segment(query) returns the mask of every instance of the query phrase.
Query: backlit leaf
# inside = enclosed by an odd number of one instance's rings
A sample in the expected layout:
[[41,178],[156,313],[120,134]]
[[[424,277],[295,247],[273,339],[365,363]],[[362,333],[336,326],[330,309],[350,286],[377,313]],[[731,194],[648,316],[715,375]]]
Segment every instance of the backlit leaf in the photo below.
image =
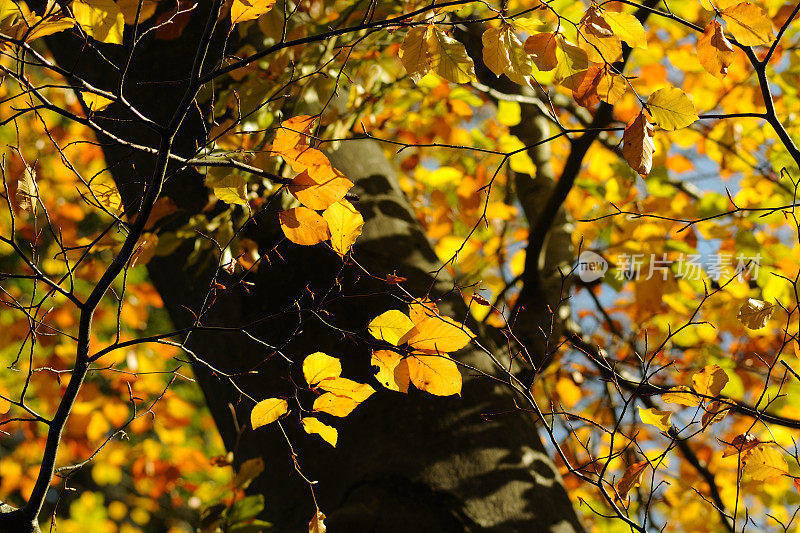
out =
[[8,390],[0,384],[0,414],[6,414],[10,410],[11,404],[9,400],[10,398],[10,394]]
[[647,461],[641,461],[633,464],[628,467],[619,481],[616,486],[617,492],[622,499],[626,499],[629,491],[634,488],[640,485],[642,475],[649,464]]
[[644,28],[641,23],[634,15],[623,12],[616,12],[609,10],[604,10],[602,14],[603,18],[611,29],[614,35],[632,47],[647,48],[647,42]]
[[303,362],[303,373],[307,383],[312,387],[325,379],[339,377],[342,371],[341,363],[338,359],[321,352],[316,352],[307,356]]
[[249,485],[251,481],[259,476],[263,472],[265,467],[263,459],[260,457],[256,457],[243,462],[236,473],[234,480],[234,484],[237,488],[244,489]]
[[750,329],[760,329],[766,326],[767,322],[774,312],[775,306],[764,301],[750,298],[740,307],[737,317],[744,326]]
[[35,215],[39,197],[36,182],[36,171],[31,167],[26,167],[19,179],[17,186],[17,203],[20,208],[34,215]]
[[686,386],[679,386],[672,388],[666,393],[661,396],[663,402],[688,406],[696,406],[700,404],[700,400],[690,388]]
[[399,55],[401,61],[408,74],[416,84],[422,77],[430,71],[432,67],[432,63],[428,46],[428,34],[430,30],[430,26],[418,26],[412,28],[408,31],[400,48]]
[[445,79],[454,83],[467,83],[475,80],[475,74],[473,61],[467,54],[463,44],[447,34],[440,28],[434,26],[428,39],[431,44],[431,69]]
[[640,419],[645,423],[652,425],[664,431],[668,431],[671,426],[671,418],[672,412],[658,410],[654,408],[649,408],[645,409],[638,405]]
[[311,134],[316,118],[315,116],[299,115],[290,118],[281,122],[281,126],[277,131],[272,146],[272,150],[280,154],[294,150],[300,151],[310,145],[309,135]]
[[276,0],[233,0],[231,7],[231,20],[233,24],[255,19],[268,12],[273,8]]
[[363,402],[371,396],[375,391],[370,385],[356,382],[347,378],[337,377],[332,377],[320,381],[317,386],[326,392],[351,399],[359,404]]
[[364,223],[364,219],[357,209],[348,200],[341,200],[327,207],[322,216],[328,224],[332,246],[337,253],[342,256],[346,255],[358,237],[361,233]]
[[238,174],[228,174],[217,181],[216,180],[209,184],[212,188],[214,195],[222,201],[229,204],[242,205],[247,205],[247,183],[245,178]]
[[251,412],[251,426],[254,429],[267,425],[275,421],[288,412],[288,403],[285,399],[271,398],[258,402]]
[[772,22],[762,8],[749,2],[743,2],[727,8],[722,11],[722,17],[727,24],[727,29],[739,43],[748,46],[769,45],[774,38]]
[[624,131],[622,152],[625,159],[634,171],[644,177],[648,175],[652,168],[653,155],[655,151],[654,136],[654,129],[647,119],[643,110],[628,126]]
[[71,5],[75,20],[88,35],[98,41],[106,43],[117,44],[122,43],[125,20],[123,14],[114,1],[110,0],[94,0],[87,2],[76,0]]
[[376,317],[369,323],[368,330],[371,335],[377,339],[382,340],[394,345],[398,345],[400,340],[414,327],[414,324],[406,314],[398,310],[389,310]]
[[713,424],[719,422],[724,419],[730,410],[730,406],[722,402],[717,401],[713,401],[704,408],[704,412],[701,419],[701,424],[704,429]]
[[499,27],[490,27],[482,34],[483,53],[484,63],[498,77],[504,74],[514,82],[523,85],[529,84],[528,79],[532,71],[530,60],[522,44],[517,37],[511,26],[504,24]]
[[758,446],[750,451],[744,459],[744,464],[743,473],[750,475],[754,480],[761,481],[767,481],[776,479],[788,473],[788,466],[781,452],[774,448],[766,446]]
[[403,357],[399,354],[390,350],[380,350],[373,352],[371,360],[371,366],[379,368],[375,378],[385,387],[391,390],[407,393],[410,379],[408,366]]
[[313,245],[329,239],[330,235],[327,223],[321,216],[314,211],[305,207],[296,207],[279,213],[280,226],[288,239],[297,244],[304,245]]
[[462,386],[462,376],[455,362],[447,357],[435,355],[412,355],[406,358],[409,373],[410,381],[419,389],[438,396],[447,396],[455,394],[460,394]]
[[735,58],[735,52],[732,45],[725,36],[723,32],[720,24],[717,20],[713,20],[705,29],[704,33],[698,38],[697,47],[698,59],[705,70],[715,76],[720,78],[724,77],[727,73],[728,68]]
[[654,119],[657,125],[666,130],[670,131],[683,128],[692,124],[698,119],[694,105],[688,96],[680,89],[673,87],[669,87],[658,90],[651,94],[647,102],[647,107]]
[[329,414],[333,416],[344,417],[348,415],[361,403],[351,398],[345,396],[341,396],[328,392],[326,392],[314,400],[313,409],[316,412],[321,412]]
[[309,524],[309,533],[326,533],[326,527],[324,523],[325,515],[318,510],[312,519]]
[[303,171],[294,178],[287,187],[291,194],[297,198],[303,205],[314,210],[323,210],[342,199],[349,190],[353,187],[353,183],[333,168],[329,173]]
[[727,373],[722,368],[717,365],[708,365],[699,372],[693,375],[692,379],[695,390],[700,394],[707,396],[714,397],[718,396],[729,380]]
[[735,455],[740,455],[745,456],[747,452],[759,444],[760,440],[754,435],[749,433],[745,433],[736,436],[731,443],[726,443],[728,447],[725,450],[722,457],[727,457]]
[[537,33],[529,36],[525,43],[525,50],[530,56],[537,69],[544,72],[552,70],[557,67],[558,63],[557,55],[558,45],[555,34],[549,33]]
[[301,423],[305,431],[310,434],[317,434],[332,446],[335,447],[338,440],[338,432],[336,429],[321,422],[317,418],[311,417],[306,417],[301,419]]
[[473,335],[469,330],[449,318],[437,315],[425,317],[414,325],[414,327],[398,342],[407,343],[415,350],[430,352],[452,352],[464,347],[469,343]]

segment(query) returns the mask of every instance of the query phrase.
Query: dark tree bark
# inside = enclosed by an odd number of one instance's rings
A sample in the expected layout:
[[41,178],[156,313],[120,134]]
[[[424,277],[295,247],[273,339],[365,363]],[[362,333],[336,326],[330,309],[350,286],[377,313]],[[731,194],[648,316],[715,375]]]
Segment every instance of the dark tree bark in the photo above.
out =
[[[235,326],[263,319],[247,332],[277,348],[270,350],[243,335],[194,332],[187,341],[187,348],[218,370],[233,375],[241,388],[257,399],[294,394],[293,380],[302,383],[298,364],[311,352],[322,351],[342,359],[345,377],[373,383],[378,391],[346,419],[336,422],[341,434],[336,450],[300,429],[295,415],[284,424],[304,473],[314,480],[317,500],[331,531],[407,532],[417,528],[432,532],[471,531],[577,531],[582,527],[528,414],[514,412],[514,399],[507,388],[465,371],[462,397],[440,398],[421,393],[402,395],[382,389],[371,376],[365,326],[371,318],[389,309],[404,307],[390,286],[365,276],[324,246],[302,247],[283,241],[275,210],[264,210],[246,230],[264,253],[278,247],[248,280],[254,283],[248,293],[229,279],[219,279],[232,287],[221,293],[202,321],[205,325]],[[334,165],[356,183],[357,207],[367,221],[353,253],[357,262],[376,277],[394,272],[409,279],[403,285],[413,296],[439,298],[442,314],[461,319],[467,312],[452,280],[444,273],[434,280],[430,273],[439,266],[431,246],[396,183],[391,166],[373,141],[347,141],[330,157]],[[127,74],[127,96],[149,119],[167,121],[184,91],[204,15],[200,8],[180,39],[169,42],[146,40],[137,48]],[[266,517],[285,531],[304,530],[314,511],[308,485],[297,473],[287,445],[277,426],[244,431],[235,454],[237,463],[257,455],[264,458],[266,470],[249,488],[266,496]],[[169,256],[156,258],[147,267],[177,329],[194,324],[196,317],[186,309],[201,309],[214,272],[187,263],[191,242]],[[117,88],[126,48],[102,47],[105,60],[79,38],[65,34],[48,39],[59,64],[106,90]],[[232,449],[237,441],[230,405],[241,423],[248,421],[252,403],[244,400],[225,377],[198,363],[194,370],[227,448]],[[155,157],[100,136],[107,162],[127,206],[135,208],[141,192],[142,176],[149,176]],[[192,168],[173,172],[164,188],[188,217],[205,206],[208,196],[201,174]],[[116,104],[96,116],[97,122],[115,136],[142,145],[157,146],[157,136]],[[174,152],[187,157],[206,135],[200,109],[193,109],[180,131]],[[460,361],[492,373],[488,357],[472,345],[456,354]],[[496,354],[502,354],[485,333],[479,339]],[[221,44],[215,42],[212,58],[219,58]]]

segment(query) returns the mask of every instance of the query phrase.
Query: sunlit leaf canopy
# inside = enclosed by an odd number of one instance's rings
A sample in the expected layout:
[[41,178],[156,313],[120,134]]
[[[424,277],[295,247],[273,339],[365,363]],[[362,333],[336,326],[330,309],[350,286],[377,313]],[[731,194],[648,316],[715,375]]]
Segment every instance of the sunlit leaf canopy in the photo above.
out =
[[[181,229],[162,229],[173,212],[163,203],[149,227],[156,245],[131,269],[123,295],[121,331],[117,332],[117,297],[107,295],[107,308],[95,315],[98,347],[167,328],[161,302],[142,268],[149,256],[167,254],[185,239],[195,240],[196,262],[233,258],[245,269],[257,264],[258,250],[234,230],[267,200],[279,203],[275,216],[289,241],[304,246],[328,243],[344,259],[357,239],[363,222],[348,199],[351,182],[331,165],[324,151],[333,140],[366,134],[379,140],[400,171],[400,183],[441,260],[455,275],[468,302],[475,291],[494,305],[470,305],[472,319],[505,329],[521,287],[532,223],[525,215],[530,207],[518,198],[519,175],[566,172],[576,140],[602,110],[609,117],[585,154],[564,205],[574,227],[569,236],[575,249],[597,251],[610,265],[599,283],[573,283],[570,313],[586,345],[564,344],[558,362],[540,374],[532,392],[540,405],[558,413],[565,406],[578,416],[560,424],[552,443],[571,497],[599,511],[586,517],[599,528],[612,527],[610,503],[569,469],[591,476],[605,468],[606,486],[616,490],[628,517],[652,516],[672,531],[721,529],[724,518],[713,507],[745,508],[758,529],[789,521],[799,500],[792,478],[800,472],[794,442],[800,417],[800,383],[790,370],[800,368],[796,292],[800,246],[794,207],[800,168],[766,113],[778,117],[786,135],[796,140],[800,58],[792,3],[768,0],[758,3],[675,1],[650,7],[643,24],[634,17],[637,3],[568,1],[450,2],[440,10],[425,2],[377,2],[369,15],[345,1],[270,2],[234,0],[226,12],[239,58],[281,42],[356,24],[366,16],[383,23],[298,46],[287,46],[213,81],[213,121],[206,155],[233,158],[284,179],[278,182],[238,169],[209,167],[210,201],[227,203],[231,209],[212,218],[200,213]],[[170,506],[196,507],[219,498],[232,474],[225,459],[210,467],[210,456],[222,451],[211,422],[177,348],[154,344],[102,355],[94,363],[115,371],[96,373],[79,396],[59,460],[66,465],[84,460],[132,416],[129,393],[156,416],[138,416],[125,429],[130,441],[109,440],[98,461],[80,471],[99,487],[73,500],[59,526],[68,531],[89,526],[140,532],[148,523],[171,524]],[[1,130],[5,176],[19,234],[37,242],[41,268],[51,278],[73,273],[77,293],[88,292],[125,235],[101,231],[124,213],[90,128],[43,109],[22,115]],[[389,345],[372,354],[379,384],[406,393],[411,385],[442,397],[460,392],[461,372],[447,355],[472,339],[460,319],[389,311],[369,332]],[[0,6],[2,33],[24,43],[61,31],[80,31],[90,40],[118,46],[137,17],[131,2],[91,1],[72,3],[72,17],[57,16],[37,26],[30,13],[6,0]],[[39,327],[67,334],[36,336],[37,366],[26,397],[35,411],[53,412],[63,389],[56,377],[72,363],[69,334],[77,328],[66,297],[57,294]],[[372,387],[339,377],[340,371],[308,386],[321,392],[301,422],[310,437],[336,446],[338,433],[330,423],[350,413],[372,394]],[[45,433],[36,424],[6,423],[13,440],[0,462],[1,496],[26,497],[31,490]],[[32,346],[29,317],[2,311],[4,357],[15,370],[2,373],[2,398],[20,398]],[[56,105],[82,116],[103,109],[115,95],[81,92],[81,99],[55,85],[41,90]],[[546,161],[519,136],[532,104],[548,119]],[[1,86],[3,119],[37,100],[10,81]],[[475,60],[531,92],[506,92],[478,81]],[[475,57],[458,37],[470,18],[486,20]],[[35,300],[22,281],[4,280],[3,302]],[[286,400],[277,398],[256,424],[275,431]],[[138,16],[142,23],[168,12],[162,3],[145,2]],[[65,81],[48,69],[29,69],[38,86]],[[60,234],[37,233],[44,207]],[[5,242],[4,272],[24,268]],[[767,98],[751,59],[769,59],[762,69],[771,98]],[[599,345],[616,373],[587,353]],[[644,401],[633,401],[632,392],[640,382],[650,387]],[[131,489],[121,498],[106,489],[125,481]],[[753,435],[759,446],[736,446],[741,435]],[[0,218],[0,234],[10,234],[11,216]],[[197,232],[228,244],[221,252]],[[4,55],[0,64],[13,71],[14,55]],[[633,494],[654,492],[648,507]],[[692,456],[681,449],[682,438],[691,441]],[[608,432],[618,419],[623,431]],[[781,44],[771,47],[781,28]]]

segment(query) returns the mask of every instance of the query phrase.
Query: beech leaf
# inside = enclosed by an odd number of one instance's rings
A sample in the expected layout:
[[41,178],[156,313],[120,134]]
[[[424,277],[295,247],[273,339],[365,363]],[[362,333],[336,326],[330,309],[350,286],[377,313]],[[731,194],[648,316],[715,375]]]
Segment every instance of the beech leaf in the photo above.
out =
[[760,329],[766,326],[767,322],[774,312],[775,306],[764,301],[756,299],[749,298],[741,307],[737,315],[738,320],[748,329]]
[[272,423],[288,412],[288,401],[278,398],[270,398],[257,403],[251,412],[251,427],[255,429]]
[[655,151],[654,136],[654,129],[647,119],[643,110],[628,126],[624,131],[622,152],[625,159],[634,171],[643,177],[647,176],[650,172],[652,168],[653,155]]

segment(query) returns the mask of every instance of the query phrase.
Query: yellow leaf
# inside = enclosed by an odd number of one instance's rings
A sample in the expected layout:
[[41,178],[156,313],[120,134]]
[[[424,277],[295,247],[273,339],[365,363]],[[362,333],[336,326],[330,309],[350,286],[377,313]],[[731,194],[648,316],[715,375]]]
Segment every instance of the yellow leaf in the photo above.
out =
[[631,489],[640,485],[642,476],[649,463],[646,461],[642,461],[633,464],[628,467],[616,486],[617,494],[618,492],[620,498],[626,499],[628,493]]
[[342,368],[339,359],[332,357],[322,352],[316,352],[307,356],[303,362],[303,373],[307,383],[312,387],[325,379],[339,377],[342,371]]
[[537,69],[543,72],[552,70],[557,67],[558,61],[556,53],[558,49],[558,45],[554,33],[537,33],[529,36],[525,43],[525,50],[530,56]]
[[404,337],[415,325],[406,314],[398,310],[389,310],[376,317],[369,323],[368,330],[371,335],[377,339],[382,340],[396,346],[399,344],[400,339]]
[[270,11],[273,7],[276,0],[234,0],[231,9],[231,20],[233,24],[256,19]]
[[341,200],[331,205],[324,211],[322,216],[327,221],[331,237],[331,242],[332,246],[337,253],[342,256],[346,255],[362,231],[364,220],[362,216],[350,202],[346,200]]
[[448,357],[433,355],[412,355],[406,358],[410,380],[417,388],[437,396],[447,396],[455,394],[460,394],[462,386],[462,377],[455,362]]
[[529,84],[527,77],[531,74],[532,70],[530,59],[526,53],[524,47],[515,34],[511,26],[504,24],[499,27],[490,27],[482,34],[483,53],[484,63],[498,78],[504,74],[512,81],[521,85]]
[[214,195],[222,201],[228,204],[243,205],[247,205],[247,184],[246,180],[243,176],[236,174],[228,174],[220,179],[211,181],[208,185],[212,188]]
[[415,350],[438,353],[455,351],[462,348],[468,344],[474,335],[468,329],[449,318],[437,315],[425,317],[414,325],[412,329],[400,339],[400,343],[407,343]]
[[608,10],[604,10],[602,14],[603,18],[611,29],[614,35],[632,47],[647,48],[647,43],[645,31],[639,20],[634,16],[628,13],[622,12],[615,12]]
[[722,368],[717,365],[708,365],[699,372],[693,375],[692,380],[694,385],[694,389],[700,394],[707,396],[714,397],[718,396],[729,380],[727,373]]
[[561,80],[565,79],[579,72],[587,69],[589,65],[588,57],[586,52],[580,48],[562,38],[557,39],[558,45],[556,53],[557,60],[556,79]]
[[657,90],[651,94],[647,102],[647,107],[654,119],[657,125],[666,130],[670,131],[686,127],[698,120],[695,108],[691,100],[682,90],[674,87],[670,87]]
[[313,245],[328,239],[330,235],[327,223],[322,217],[312,210],[305,207],[297,207],[279,213],[280,226],[288,239],[297,244],[304,245]]
[[758,446],[750,451],[744,459],[744,464],[743,473],[748,474],[755,480],[760,481],[767,481],[788,474],[788,466],[783,457],[781,452],[773,448],[764,446]]
[[684,386],[672,387],[667,393],[666,393],[661,396],[662,400],[667,403],[689,406],[696,406],[700,404],[700,399],[693,393],[689,387]]
[[338,396],[349,398],[358,404],[362,403],[372,395],[376,391],[368,384],[362,384],[346,378],[338,377],[333,377],[322,380],[318,383],[318,387],[328,393],[332,393]]
[[606,66],[602,72],[602,76],[598,82],[596,88],[597,95],[602,100],[612,105],[616,104],[628,89],[628,83],[624,77],[611,71]]
[[574,407],[581,398],[582,394],[580,387],[577,386],[573,380],[568,377],[560,377],[556,383],[555,388],[559,398],[566,406],[570,408]]
[[762,8],[749,2],[743,2],[727,8],[722,11],[722,16],[726,23],[729,31],[740,44],[747,46],[769,45],[774,38],[772,22]]
[[349,190],[353,187],[353,183],[331,167],[331,172],[316,172],[310,173],[307,169],[301,172],[288,184],[288,190],[304,205],[314,210],[323,210],[342,199]]
[[351,413],[360,403],[352,398],[341,396],[328,392],[326,392],[314,400],[313,409],[316,412],[321,412],[329,414],[333,416],[341,417],[345,417]]
[[698,58],[704,69],[714,76],[721,78],[727,74],[728,67],[733,61],[735,57],[735,52],[732,45],[725,36],[723,32],[720,23],[716,20],[713,21],[707,25],[703,34],[698,38],[697,47]]
[[98,41],[106,43],[117,44],[122,44],[124,26],[124,17],[118,6],[111,0],[93,0],[89,3],[77,0],[71,4],[71,6],[75,20],[88,35]]
[[430,71],[432,66],[430,55],[428,48],[428,38],[429,26],[418,26],[412,28],[408,31],[400,48],[399,55],[401,61],[408,74],[416,84],[422,77]]
[[622,152],[625,159],[634,171],[643,177],[647,176],[652,168],[653,155],[655,151],[654,136],[654,128],[648,121],[643,110],[628,126],[625,130],[623,136],[623,145]]
[[10,398],[10,394],[8,390],[0,384],[0,414],[6,414],[10,410],[11,404],[9,400]]
[[254,429],[267,425],[275,421],[288,412],[288,403],[285,399],[271,398],[260,402],[251,410],[251,426]]
[[766,326],[767,322],[774,312],[775,306],[764,301],[750,298],[742,305],[737,315],[737,317],[744,326],[750,329],[760,329]]
[[338,432],[336,429],[321,422],[317,418],[311,417],[306,417],[300,420],[305,431],[310,434],[317,434],[334,447],[336,446],[338,439]]
[[87,92],[80,92],[81,95],[86,105],[91,111],[95,112],[100,111],[104,109],[114,101],[98,94]]
[[75,23],[74,19],[67,17],[60,18],[55,20],[47,18],[43,20],[33,14],[29,21],[31,28],[26,33],[25,38],[26,42],[31,42],[36,39],[63,31],[74,27]]
[[375,378],[386,388],[403,393],[407,393],[410,379],[408,366],[403,357],[399,354],[390,350],[380,350],[373,352],[371,360],[371,366],[379,368]]
[[431,62],[431,69],[446,80],[456,83],[465,83],[476,81],[473,61],[467,54],[463,44],[448,35],[440,28],[434,27],[428,37]]
[[664,431],[668,431],[671,426],[671,417],[672,413],[669,411],[661,411],[654,408],[645,409],[638,405],[640,419],[645,423],[652,425]]

